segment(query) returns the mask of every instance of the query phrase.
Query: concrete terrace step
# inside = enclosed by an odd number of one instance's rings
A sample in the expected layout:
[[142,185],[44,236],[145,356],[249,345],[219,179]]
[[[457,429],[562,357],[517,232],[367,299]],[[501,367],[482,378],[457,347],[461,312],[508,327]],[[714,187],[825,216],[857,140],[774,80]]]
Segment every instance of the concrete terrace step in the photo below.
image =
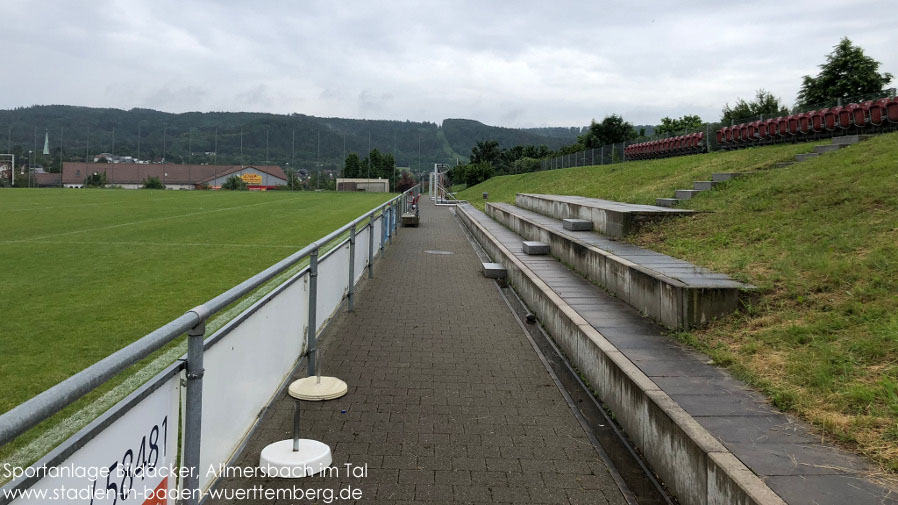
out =
[[832,144],[850,145],[867,140],[873,136],[871,135],[846,135],[848,136],[832,137]]
[[656,198],[656,206],[672,208],[680,201],[675,198]]
[[700,190],[692,189],[680,189],[675,191],[675,197],[679,200],[687,200],[689,199],[703,191]]
[[792,165],[796,162],[777,162],[775,165],[776,168],[784,168]]
[[692,327],[733,311],[738,306],[741,292],[754,287],[735,280],[726,275],[713,272],[678,259],[590,232],[576,232],[565,229],[560,221],[509,204],[499,203],[486,203],[486,214],[528,240],[536,240],[548,244],[552,255],[570,266],[576,271],[659,323],[676,329]]
[[730,172],[728,173],[718,173],[712,174],[712,181],[717,182],[724,182],[741,177],[752,175],[752,172]]
[[714,188],[719,182],[711,181],[694,181],[693,189],[701,191],[710,190]]
[[818,154],[823,154],[829,152],[835,151],[848,146],[848,144],[828,144],[824,145],[814,145],[814,152]]
[[721,369],[709,364],[709,358],[665,336],[662,328],[640,317],[639,313],[551,258],[527,256],[520,250],[524,239],[466,203],[457,208],[458,217],[495,261],[507,265],[509,281],[572,363],[579,370],[671,492],[684,504],[783,504],[780,498],[791,505],[813,503],[829,505],[891,503],[896,493],[869,479],[876,470],[861,459],[820,442],[803,423],[777,411],[759,395]]
[[796,161],[801,162],[803,162],[817,157],[820,155],[817,153],[802,153],[804,154],[799,154],[795,156]]
[[515,202],[517,206],[557,219],[577,218],[591,221],[595,230],[608,236],[621,237],[636,231],[643,223],[671,216],[693,213],[695,211],[647,205],[631,204],[599,199],[576,196],[533,194],[518,193]]

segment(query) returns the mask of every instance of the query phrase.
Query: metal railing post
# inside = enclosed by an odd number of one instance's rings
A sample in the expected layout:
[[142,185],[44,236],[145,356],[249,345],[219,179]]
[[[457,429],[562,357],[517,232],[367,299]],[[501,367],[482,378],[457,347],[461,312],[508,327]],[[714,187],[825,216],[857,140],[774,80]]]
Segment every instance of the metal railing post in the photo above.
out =
[[204,305],[191,310],[199,316],[200,322],[188,330],[188,343],[186,377],[186,394],[184,444],[184,466],[190,469],[189,475],[185,476],[183,482],[184,488],[189,494],[184,503],[188,505],[195,505],[199,503],[199,487],[202,420],[202,395],[204,370],[203,363],[205,321],[209,314]]
[[382,207],[381,212],[381,220],[382,228],[380,236],[380,250],[382,254],[382,250],[383,252],[387,231],[386,209]]
[[388,226],[389,226],[388,242],[391,246],[393,241],[393,236],[395,232],[395,228],[394,224],[395,220],[395,206],[391,203],[389,206],[389,222]]
[[307,336],[308,346],[307,352],[308,358],[308,375],[313,377],[316,373],[317,329],[317,317],[316,313],[317,301],[318,252],[319,252],[317,245],[309,255],[309,296]]
[[373,212],[369,219],[369,229],[368,252],[368,279],[373,278],[373,259],[374,237],[374,226],[375,218]]
[[348,311],[352,312],[354,308],[354,273],[356,245],[356,225],[354,222],[350,229],[349,250],[349,282],[347,298],[348,298]]

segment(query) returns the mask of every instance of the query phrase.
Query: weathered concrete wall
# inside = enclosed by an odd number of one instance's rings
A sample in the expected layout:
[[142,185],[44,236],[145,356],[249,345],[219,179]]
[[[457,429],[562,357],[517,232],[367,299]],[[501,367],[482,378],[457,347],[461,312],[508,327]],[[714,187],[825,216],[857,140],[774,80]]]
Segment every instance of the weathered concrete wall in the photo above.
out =
[[579,205],[569,202],[541,198],[537,196],[526,194],[517,194],[515,201],[517,206],[548,216],[558,219],[577,218],[591,221],[595,230],[606,235],[616,237],[622,237],[636,230],[636,223],[633,216],[627,213]]
[[486,213],[498,222],[529,240],[536,240],[549,244],[551,254],[591,281],[606,289],[647,316],[669,328],[678,329],[688,328],[708,322],[715,317],[730,313],[738,307],[740,291],[733,288],[704,288],[694,287],[597,248],[578,242],[516,215],[506,212],[500,207],[486,203]]
[[679,406],[610,342],[569,306],[481,225],[468,214],[470,207],[460,206],[456,209],[460,218],[493,260],[504,265],[507,270],[507,279],[540,321],[571,362],[586,378],[598,396],[610,409],[627,434],[668,488],[685,505],[785,505],[784,501]]

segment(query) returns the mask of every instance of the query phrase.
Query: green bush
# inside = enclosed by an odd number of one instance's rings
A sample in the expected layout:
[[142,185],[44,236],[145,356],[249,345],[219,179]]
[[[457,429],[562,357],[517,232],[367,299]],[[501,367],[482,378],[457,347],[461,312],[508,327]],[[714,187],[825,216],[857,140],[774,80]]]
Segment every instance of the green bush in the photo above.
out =
[[148,177],[142,181],[143,187],[145,189],[165,189],[165,186],[161,180],[157,177]]
[[238,175],[232,175],[222,184],[221,189],[226,190],[247,190],[247,185]]
[[91,175],[85,178],[84,183],[85,188],[91,187],[100,188],[105,187],[108,182],[107,176],[105,172],[96,172]]

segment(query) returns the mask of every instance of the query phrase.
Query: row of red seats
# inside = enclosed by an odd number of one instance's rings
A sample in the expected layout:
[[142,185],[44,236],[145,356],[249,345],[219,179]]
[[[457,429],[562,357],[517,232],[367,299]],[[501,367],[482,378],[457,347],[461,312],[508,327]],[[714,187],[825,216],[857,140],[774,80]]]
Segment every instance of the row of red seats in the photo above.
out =
[[798,140],[804,137],[819,137],[850,133],[861,133],[868,130],[898,126],[898,99],[894,97],[855,104],[811,111],[799,114],[751,122],[722,128],[716,132],[717,143],[726,148],[738,148],[759,144]]
[[625,159],[632,160],[647,159],[665,157],[678,155],[699,153],[704,151],[704,133],[696,133],[629,145],[625,149]]

